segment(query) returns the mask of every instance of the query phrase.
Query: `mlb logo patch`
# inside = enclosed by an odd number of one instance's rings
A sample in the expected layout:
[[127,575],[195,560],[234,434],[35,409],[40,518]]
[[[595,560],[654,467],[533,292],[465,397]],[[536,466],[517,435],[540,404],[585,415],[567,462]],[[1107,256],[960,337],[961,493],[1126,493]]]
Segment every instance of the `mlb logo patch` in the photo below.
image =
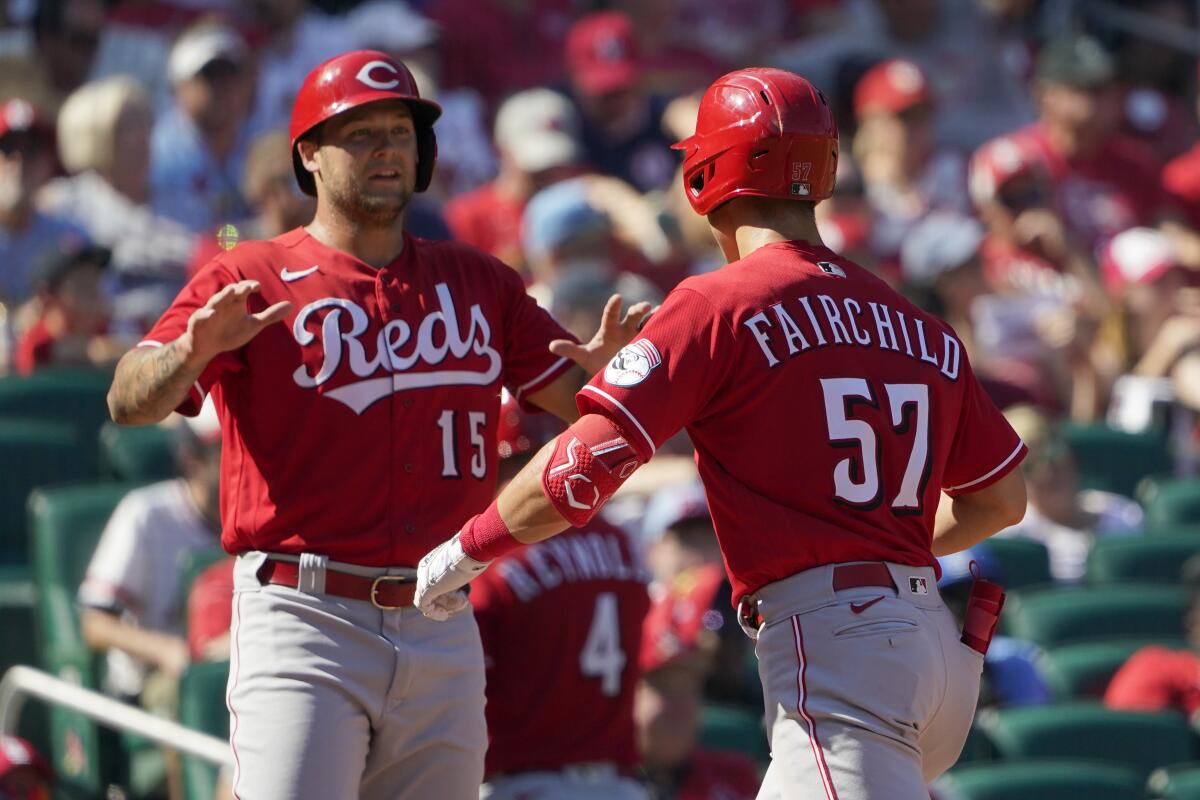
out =
[[790,194],[793,196],[808,196],[810,193],[810,184],[797,182],[790,185]]
[[928,595],[928,583],[925,577],[910,576],[909,579],[910,592],[915,594]]

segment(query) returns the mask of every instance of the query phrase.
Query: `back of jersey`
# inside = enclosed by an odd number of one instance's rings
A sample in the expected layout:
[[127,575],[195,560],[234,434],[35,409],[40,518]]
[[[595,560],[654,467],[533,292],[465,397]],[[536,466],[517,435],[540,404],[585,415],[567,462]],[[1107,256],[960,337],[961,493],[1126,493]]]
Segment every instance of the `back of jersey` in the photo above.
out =
[[482,637],[487,669],[486,712],[490,742],[485,765],[488,776],[561,768],[570,764],[608,762],[618,767],[632,767],[638,762],[632,714],[642,623],[649,607],[646,573],[627,534],[596,519],[583,529],[573,529],[539,544],[527,546],[499,560],[472,584],[471,599]]

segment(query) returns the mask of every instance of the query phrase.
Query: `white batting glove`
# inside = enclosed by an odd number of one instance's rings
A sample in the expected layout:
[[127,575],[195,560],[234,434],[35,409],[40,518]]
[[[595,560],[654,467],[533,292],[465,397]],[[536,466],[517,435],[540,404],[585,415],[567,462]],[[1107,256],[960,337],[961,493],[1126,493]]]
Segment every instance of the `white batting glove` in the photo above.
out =
[[469,603],[464,593],[458,591],[485,570],[490,562],[480,562],[466,555],[461,546],[458,534],[454,536],[425,555],[418,564],[414,603],[425,617],[439,621],[444,621],[466,609]]

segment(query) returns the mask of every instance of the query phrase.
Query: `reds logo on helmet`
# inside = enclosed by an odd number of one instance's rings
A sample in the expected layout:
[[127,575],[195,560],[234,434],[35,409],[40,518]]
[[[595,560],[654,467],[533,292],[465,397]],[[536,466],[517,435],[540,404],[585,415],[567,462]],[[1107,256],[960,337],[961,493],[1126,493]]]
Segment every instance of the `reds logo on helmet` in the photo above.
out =
[[[385,61],[375,60],[364,64],[355,77],[361,82],[375,89],[384,90],[394,89],[400,85],[401,81],[397,76],[399,72],[394,65]],[[371,72],[377,69],[383,69],[393,77],[389,80],[380,81],[371,76]]]

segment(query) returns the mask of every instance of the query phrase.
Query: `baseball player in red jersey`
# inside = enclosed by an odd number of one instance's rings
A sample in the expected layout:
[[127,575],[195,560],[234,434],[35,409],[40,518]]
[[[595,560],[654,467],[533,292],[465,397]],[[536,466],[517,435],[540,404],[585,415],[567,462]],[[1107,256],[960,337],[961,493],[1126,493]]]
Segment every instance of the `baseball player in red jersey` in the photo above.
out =
[[[427,188],[435,160],[437,105],[421,98],[408,69],[381,52],[356,50],[327,61],[307,76],[296,98],[291,125],[294,167],[301,189],[318,197],[314,222],[268,241],[243,243],[199,270],[141,344],[121,359],[108,397],[112,417],[122,424],[149,424],[176,409],[193,415],[210,392],[222,421],[222,545],[236,555],[229,703],[237,798],[462,798],[476,795],[484,771],[484,665],[477,628],[469,613],[437,626],[411,606],[417,558],[492,499],[496,472],[493,445],[502,386],[523,401],[571,420],[581,373],[547,346],[567,336],[526,294],[516,273],[495,259],[459,245],[425,241],[403,233],[403,213],[412,193]],[[619,324],[614,301],[604,329],[587,346],[559,341],[554,350],[591,365],[605,349],[615,352],[640,321],[642,308]],[[442,597],[449,611],[467,607],[463,594]]]
[[447,617],[436,598],[461,587],[506,550],[584,523],[638,466],[681,427],[690,434],[735,598],[754,623],[772,755],[760,798],[926,799],[925,785],[957,759],[973,717],[983,656],[1000,606],[994,585],[979,584],[979,600],[962,634],[937,593],[935,555],[961,550],[1022,518],[1026,496],[1018,470],[1025,447],[983,392],[951,327],[912,305],[866,270],[822,246],[814,221],[813,206],[833,191],[838,134],[826,99],[802,77],[769,68],[729,73],[708,89],[700,105],[696,134],[683,142],[685,189],[696,212],[705,215],[729,263],[720,270],[684,280],[634,340],[577,397],[582,417],[538,454],[485,511],[420,561],[416,604],[437,619]]
[[[650,605],[647,587],[649,576],[627,534],[595,517],[589,524],[546,542],[517,550],[500,559],[472,586],[471,599],[485,652],[489,746],[486,758],[486,782],[479,796],[491,800],[645,800],[645,791],[632,776],[638,763],[633,714],[634,693],[639,678],[638,657],[643,622]],[[501,482],[510,477],[565,426],[548,431],[543,421],[520,413],[514,400],[502,405],[499,442]]]

